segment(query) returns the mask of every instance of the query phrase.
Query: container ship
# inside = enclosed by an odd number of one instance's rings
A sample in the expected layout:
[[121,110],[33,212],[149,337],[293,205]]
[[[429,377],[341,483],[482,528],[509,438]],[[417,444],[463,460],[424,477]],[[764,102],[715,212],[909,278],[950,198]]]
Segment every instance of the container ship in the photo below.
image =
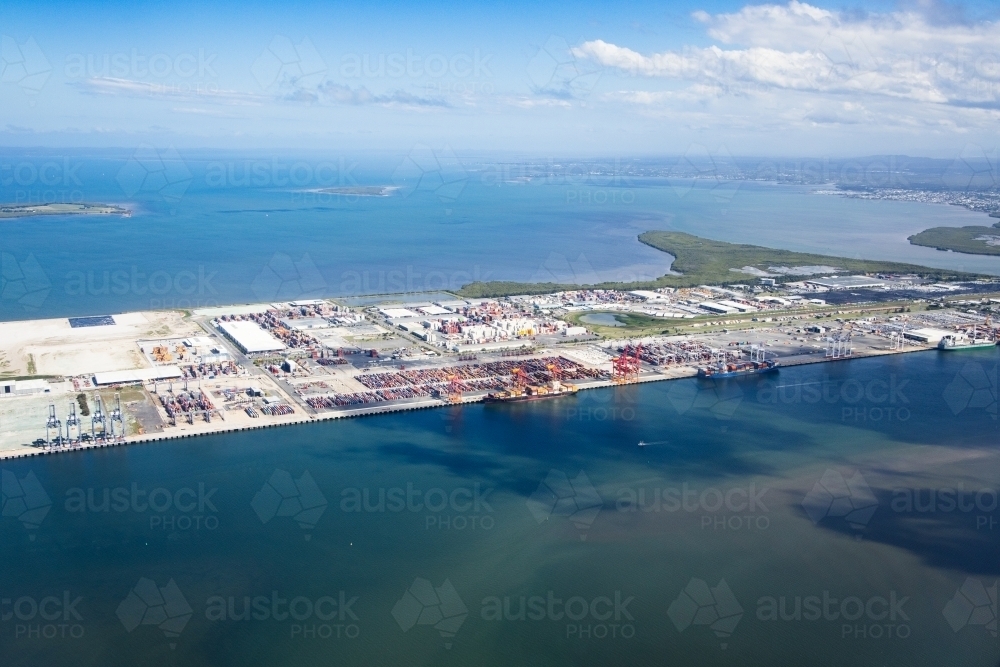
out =
[[951,351],[988,348],[997,346],[997,342],[990,339],[978,339],[974,337],[970,338],[963,335],[946,335],[938,342],[938,349],[947,351]]
[[727,378],[772,372],[778,370],[778,362],[775,360],[761,360],[759,361],[743,361],[720,364],[714,366],[700,367],[698,370],[698,377],[709,378]]
[[554,380],[547,385],[529,385],[522,387],[516,387],[506,390],[490,393],[485,397],[484,402],[516,402],[538,400],[556,398],[575,394],[579,389],[574,385]]

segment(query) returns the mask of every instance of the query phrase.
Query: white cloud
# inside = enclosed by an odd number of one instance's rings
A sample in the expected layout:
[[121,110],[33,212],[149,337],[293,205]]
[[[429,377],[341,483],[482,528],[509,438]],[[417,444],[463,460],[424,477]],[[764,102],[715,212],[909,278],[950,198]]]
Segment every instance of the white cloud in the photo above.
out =
[[961,107],[999,108],[1000,104],[1000,24],[988,22],[938,25],[915,10],[857,16],[821,9],[795,0],[786,5],[753,5],[734,13],[713,15],[698,11],[694,17],[705,25],[709,36],[722,45],[646,54],[599,39],[582,43],[573,49],[573,55],[637,76],[688,81],[701,85],[709,97],[716,87],[750,92],[773,89],[825,96],[875,96],[916,103],[946,104]]
[[562,99],[539,97],[541,98],[531,98],[523,96],[519,96],[513,97],[507,96],[500,99],[503,104],[523,109],[546,108],[570,108],[573,106],[569,101]]
[[114,96],[152,98],[165,98],[177,100],[221,103],[243,105],[258,105],[270,99],[269,97],[229,90],[222,90],[215,86],[191,85],[179,85],[163,83],[157,83],[110,77],[91,77],[76,84],[87,93]]
[[[375,94],[363,86],[355,87],[326,82],[314,87],[295,87],[273,94],[269,93],[259,94],[220,89],[213,85],[180,85],[107,77],[92,77],[75,84],[88,93],[94,94],[138,98],[157,98],[189,102],[256,106],[276,101],[311,104],[318,103],[355,106],[374,105],[390,107],[425,108],[448,107],[448,102],[440,98],[422,97],[398,90],[383,94]],[[206,115],[221,115],[196,107],[179,107],[174,110],[187,113],[198,113]]]
[[417,108],[442,107],[451,106],[443,98],[423,97],[400,90],[396,90],[385,94],[374,94],[363,86],[353,88],[347,85],[326,82],[318,87],[319,99],[338,104],[353,105],[370,105],[393,106]]

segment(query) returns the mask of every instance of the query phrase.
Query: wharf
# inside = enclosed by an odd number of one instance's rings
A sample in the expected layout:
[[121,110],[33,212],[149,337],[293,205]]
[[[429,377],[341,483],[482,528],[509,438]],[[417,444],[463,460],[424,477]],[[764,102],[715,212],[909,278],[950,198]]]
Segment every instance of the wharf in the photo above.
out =
[[[237,425],[221,420],[212,423],[195,425],[181,424],[165,432],[124,437],[110,443],[83,443],[67,447],[40,448],[29,451],[0,451],[0,460],[13,459],[90,450],[205,436],[316,423],[334,420],[437,408],[451,407],[482,402],[488,392],[483,391],[463,396],[458,404],[443,399],[429,398],[404,399],[365,407],[339,409],[301,416],[299,413],[257,425]],[[936,348],[925,346],[912,346],[902,349],[881,349],[869,347],[862,352],[836,358],[828,357],[821,353],[803,354],[780,358],[781,367],[792,367],[801,365],[875,357],[906,353],[931,351]],[[644,371],[633,384],[689,378],[696,376],[696,369],[688,366],[664,368]],[[628,385],[616,385],[612,380],[589,380],[576,383],[580,391]]]

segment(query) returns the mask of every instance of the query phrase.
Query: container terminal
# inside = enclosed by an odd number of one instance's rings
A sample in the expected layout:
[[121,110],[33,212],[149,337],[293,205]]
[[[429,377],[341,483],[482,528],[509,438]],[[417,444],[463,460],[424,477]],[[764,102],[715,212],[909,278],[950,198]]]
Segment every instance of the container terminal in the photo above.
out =
[[[924,286],[915,300],[909,283],[904,298],[844,300],[843,289],[893,289],[858,277],[756,292],[718,287],[629,292],[587,290],[495,299],[467,299],[439,294],[427,302],[390,295],[352,306],[350,300],[320,299],[211,308],[191,312],[163,311],[0,323],[0,459],[172,438],[483,401],[497,404],[540,400],[575,401],[578,392],[593,388],[689,377],[715,382],[779,370],[783,367],[887,354],[996,346],[1000,328],[993,323],[1000,284]],[[836,299],[820,298],[825,291],[838,291]]]

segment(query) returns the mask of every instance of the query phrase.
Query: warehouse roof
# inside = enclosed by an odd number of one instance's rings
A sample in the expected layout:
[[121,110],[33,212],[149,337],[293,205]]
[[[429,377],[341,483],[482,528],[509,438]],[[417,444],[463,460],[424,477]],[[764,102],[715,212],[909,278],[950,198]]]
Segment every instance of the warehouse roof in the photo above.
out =
[[182,377],[182,371],[176,366],[155,366],[157,367],[120,371],[94,373],[94,381],[97,386],[104,386],[118,384],[129,384],[161,380],[177,379]]
[[285,350],[286,345],[252,321],[219,322],[219,328],[242,349],[244,353],[249,354],[264,352]]

